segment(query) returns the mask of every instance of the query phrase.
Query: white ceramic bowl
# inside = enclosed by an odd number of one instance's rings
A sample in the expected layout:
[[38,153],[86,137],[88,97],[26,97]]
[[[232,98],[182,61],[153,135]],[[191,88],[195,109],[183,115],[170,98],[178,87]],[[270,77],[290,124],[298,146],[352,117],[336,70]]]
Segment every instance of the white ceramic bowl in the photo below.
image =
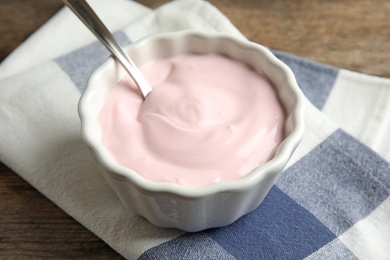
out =
[[290,69],[273,55],[267,48],[251,42],[238,39],[223,34],[188,31],[153,35],[143,39],[127,47],[126,51],[136,64],[140,65],[152,60],[181,54],[190,53],[204,54],[209,53],[220,53],[249,64],[256,69],[261,69],[270,79],[274,84],[285,109],[287,116],[285,127],[286,138],[280,146],[272,160],[257,168],[241,179],[217,183],[201,187],[185,187],[178,184],[157,182],[147,180],[132,170],[119,165],[102,144],[100,139],[101,131],[96,119],[104,101],[105,92],[118,80],[118,65],[111,57],[91,75],[87,87],[80,100],[79,111],[82,127],[82,134],[85,142],[95,156],[102,167],[102,174],[122,202],[124,206],[144,217],[157,226],[177,228],[186,231],[198,231],[210,228],[228,225],[258,207],[274,183],[276,177],[283,169],[302,138],[304,130],[304,103],[303,96]]

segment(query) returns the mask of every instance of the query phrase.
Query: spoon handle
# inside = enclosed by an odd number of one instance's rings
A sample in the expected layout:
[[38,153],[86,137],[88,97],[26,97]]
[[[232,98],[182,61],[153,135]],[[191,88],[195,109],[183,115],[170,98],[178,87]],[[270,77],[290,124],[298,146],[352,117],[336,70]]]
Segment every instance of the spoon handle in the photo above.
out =
[[63,2],[88,28],[103,44],[116,58],[123,66],[130,75],[136,84],[144,98],[151,92],[151,88],[149,84],[132,61],[123,50],[114,38],[114,37],[85,0],[62,0]]

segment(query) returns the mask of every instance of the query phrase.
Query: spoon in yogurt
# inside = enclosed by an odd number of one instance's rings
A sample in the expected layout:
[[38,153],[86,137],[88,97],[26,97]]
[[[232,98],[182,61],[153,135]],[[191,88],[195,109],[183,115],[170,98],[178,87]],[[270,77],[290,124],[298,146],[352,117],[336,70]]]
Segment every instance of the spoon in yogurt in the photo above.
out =
[[134,81],[144,98],[153,90],[150,85],[143,76],[134,63],[128,56],[114,38],[114,37],[85,0],[62,0],[63,2],[86,26],[111,53],[122,65],[129,74]]

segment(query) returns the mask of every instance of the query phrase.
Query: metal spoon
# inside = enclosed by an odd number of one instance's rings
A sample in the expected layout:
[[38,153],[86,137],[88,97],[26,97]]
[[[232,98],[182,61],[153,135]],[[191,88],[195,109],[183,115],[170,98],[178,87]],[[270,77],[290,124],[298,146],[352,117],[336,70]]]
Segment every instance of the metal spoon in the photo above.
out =
[[127,55],[122,48],[116,41],[110,32],[85,0],[62,0],[63,2],[88,28],[103,44],[122,65],[132,78],[133,79],[144,98],[152,91],[151,87],[133,62]]

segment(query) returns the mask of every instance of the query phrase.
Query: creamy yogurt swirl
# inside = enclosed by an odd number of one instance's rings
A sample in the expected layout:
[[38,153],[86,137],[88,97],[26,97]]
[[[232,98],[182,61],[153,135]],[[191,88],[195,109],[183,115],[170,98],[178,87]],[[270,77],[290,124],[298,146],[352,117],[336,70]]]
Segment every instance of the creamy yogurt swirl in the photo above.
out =
[[245,64],[220,55],[212,54],[208,55],[183,55],[166,59],[157,60],[141,67],[141,71],[154,89],[144,101],[130,78],[126,76],[108,91],[105,102],[98,119],[101,126],[102,142],[119,164],[132,169],[147,179],[160,182],[171,182],[186,186],[202,186],[217,182],[238,179],[247,174],[256,167],[270,160],[284,137],[285,114],[273,85],[263,74],[255,71]]

